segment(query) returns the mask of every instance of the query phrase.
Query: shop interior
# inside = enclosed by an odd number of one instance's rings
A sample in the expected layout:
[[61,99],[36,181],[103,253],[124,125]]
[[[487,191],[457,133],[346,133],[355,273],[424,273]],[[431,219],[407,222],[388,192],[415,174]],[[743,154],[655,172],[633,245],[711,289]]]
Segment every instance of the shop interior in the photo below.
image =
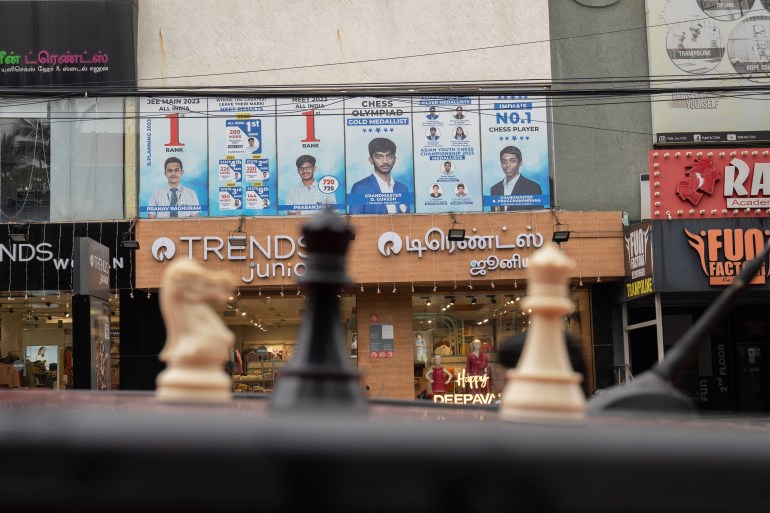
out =
[[[37,291],[25,295],[9,294],[0,303],[0,387],[65,389],[73,387],[72,358],[72,297],[70,293]],[[119,388],[119,333],[120,307],[118,299],[112,299],[110,303],[111,317],[111,367],[113,388]]]
[[[465,366],[474,338],[481,341],[481,350],[489,359],[492,392],[500,392],[504,381],[504,369],[499,365],[498,350],[505,339],[526,331],[530,321],[528,312],[520,307],[526,291],[522,288],[502,292],[475,292],[415,293],[412,297],[412,329],[414,337],[425,341],[425,355],[414,354],[415,398],[424,397],[427,388],[425,373],[431,366],[435,355],[441,356],[443,366],[454,375]],[[0,387],[18,387],[64,389],[72,387],[71,351],[72,339],[71,294],[54,292],[11,296],[0,302],[0,380]],[[243,291],[232,297],[222,309],[222,319],[237,338],[225,369],[233,376],[235,392],[270,392],[286,363],[293,355],[305,306],[305,296],[294,293]],[[346,335],[346,349],[353,365],[357,365],[356,298],[351,294],[340,294],[340,315]],[[565,317],[565,330],[583,340],[590,340],[587,323],[581,323],[581,319],[588,319],[588,294],[585,289],[575,288],[569,292],[576,307],[575,312]],[[113,388],[119,388],[119,336],[120,304],[115,298],[111,302],[111,343]],[[41,346],[45,348],[45,359],[38,356]],[[449,383],[448,393],[454,393],[454,382]]]

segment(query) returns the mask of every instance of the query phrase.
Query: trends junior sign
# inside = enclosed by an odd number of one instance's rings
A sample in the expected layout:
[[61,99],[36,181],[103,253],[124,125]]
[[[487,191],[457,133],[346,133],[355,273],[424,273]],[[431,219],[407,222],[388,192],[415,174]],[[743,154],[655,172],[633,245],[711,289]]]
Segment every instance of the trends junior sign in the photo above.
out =
[[651,219],[694,219],[762,217],[770,217],[770,148],[742,148],[738,149],[704,150],[700,149],[666,150],[657,150],[649,152]]

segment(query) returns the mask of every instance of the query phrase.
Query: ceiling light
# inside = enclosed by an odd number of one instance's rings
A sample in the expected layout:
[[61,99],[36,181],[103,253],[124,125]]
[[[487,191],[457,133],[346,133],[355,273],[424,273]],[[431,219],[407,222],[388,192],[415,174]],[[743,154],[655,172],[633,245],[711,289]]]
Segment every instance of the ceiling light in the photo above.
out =
[[125,249],[134,250],[139,250],[140,246],[139,242],[135,239],[135,228],[137,221],[136,217],[131,222],[130,226],[124,234],[121,242],[121,246]]
[[245,216],[241,214],[238,226],[235,231],[231,232],[228,237],[228,243],[231,248],[241,249],[247,247],[246,236],[245,232],[241,231],[245,220]]

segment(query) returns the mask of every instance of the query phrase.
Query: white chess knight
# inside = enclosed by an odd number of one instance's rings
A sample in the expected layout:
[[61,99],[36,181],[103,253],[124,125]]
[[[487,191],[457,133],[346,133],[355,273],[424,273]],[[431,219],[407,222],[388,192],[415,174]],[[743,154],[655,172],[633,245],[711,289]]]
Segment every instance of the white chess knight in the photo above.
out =
[[517,421],[542,421],[554,420],[577,421],[585,417],[585,398],[580,386],[582,375],[573,371],[570,362],[563,330],[562,315],[573,311],[573,303],[568,299],[567,288],[568,273],[576,265],[558,249],[555,244],[548,243],[530,258],[527,273],[528,278],[527,297],[521,301],[523,309],[531,309],[531,320],[522,354],[517,367],[506,372],[507,381],[503,391],[500,415],[504,420]]
[[198,264],[186,259],[181,259],[169,264],[161,280],[160,306],[167,332],[166,344],[158,357],[167,364],[167,369],[160,373],[157,379],[156,398],[167,401],[222,402],[231,400],[232,382],[230,376],[224,371],[223,367],[228,358],[228,352],[234,341],[234,336],[211,305],[215,303],[225,303],[235,287],[238,280],[227,272],[207,270]]

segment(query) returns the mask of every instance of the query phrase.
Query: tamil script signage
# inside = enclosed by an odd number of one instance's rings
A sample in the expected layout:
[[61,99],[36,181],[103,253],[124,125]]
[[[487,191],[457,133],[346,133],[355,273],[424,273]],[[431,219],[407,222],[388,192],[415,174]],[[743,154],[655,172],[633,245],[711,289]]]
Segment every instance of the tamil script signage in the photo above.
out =
[[[350,245],[347,271],[355,283],[461,281],[470,288],[477,281],[526,280],[526,268],[532,253],[551,239],[554,220],[549,211],[528,213],[470,214],[455,217],[466,226],[465,237],[460,240],[449,240],[449,230],[452,220],[450,215],[412,216],[364,216],[350,218],[350,224],[356,233]],[[288,217],[229,219],[160,219],[140,221],[137,226],[137,239],[142,249],[137,252],[137,287],[159,287],[162,271],[169,262],[180,258],[191,259],[213,269],[227,270],[239,279],[242,286],[296,286],[296,277],[305,274],[307,253],[301,230],[303,219],[299,216]],[[623,277],[622,225],[619,212],[563,212],[562,222],[574,227],[591,226],[591,232],[574,230],[569,241],[561,244],[561,249],[577,263],[572,277],[600,276],[604,278]]]
[[131,87],[136,85],[136,48],[137,3],[133,0],[29,1],[7,1],[0,1],[0,82],[6,87],[93,86],[112,84],[122,87]]

